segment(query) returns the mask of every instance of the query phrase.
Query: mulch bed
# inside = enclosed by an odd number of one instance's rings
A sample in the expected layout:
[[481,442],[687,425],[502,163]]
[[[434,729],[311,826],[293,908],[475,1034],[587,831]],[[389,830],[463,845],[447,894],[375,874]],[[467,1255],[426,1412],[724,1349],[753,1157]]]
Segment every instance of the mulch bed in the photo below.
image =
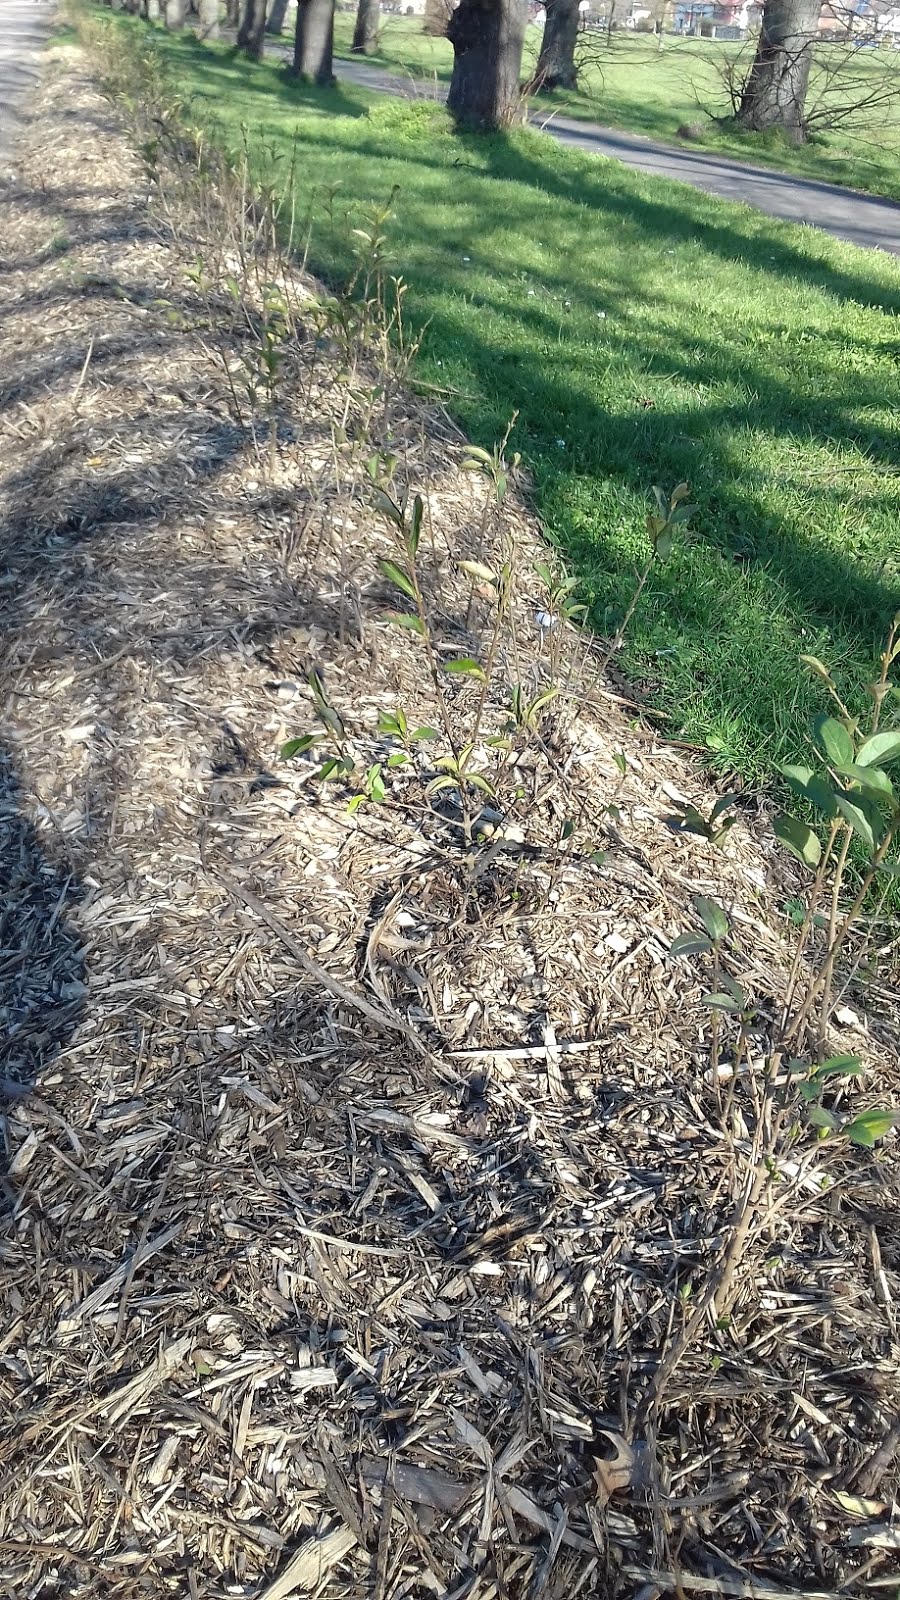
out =
[[[193,264],[211,248],[200,222],[160,201],[78,51],[56,50],[10,181],[0,192],[0,508],[4,739],[0,810],[5,1201],[0,1234],[0,1585],[10,1599],[132,1597],[497,1597],[894,1592],[899,1547],[890,1429],[898,1412],[896,1139],[874,1154],[843,1150],[782,1172],[744,1262],[730,1320],[708,1328],[677,1370],[657,1415],[640,1412],[650,1377],[715,1260],[752,1151],[752,1099],[739,1092],[729,1133],[709,1073],[702,972],[667,955],[699,892],[723,901],[732,920],[731,966],[764,1010],[775,1002],[790,955],[782,876],[753,806],[721,851],[672,829],[673,808],[715,798],[704,778],[591,671],[592,654],[569,629],[558,647],[566,713],[523,757],[524,829],[473,847],[450,809],[417,806],[420,772],[398,779],[389,804],[349,813],[342,786],[315,783],[311,759],[279,763],[282,740],[314,726],[307,670],[318,667],[364,767],[384,754],[377,720],[401,699],[417,722],[439,717],[418,642],[383,619],[395,600],[377,565],[392,547],[346,423],[349,391],[337,350],[312,331],[283,390],[275,471],[233,402],[244,334],[199,293]],[[486,611],[455,563],[515,546],[519,574],[502,660],[537,684],[552,646],[531,561],[547,558],[523,498],[485,520],[483,478],[464,469],[465,443],[441,410],[395,392],[376,441],[428,503],[428,581],[448,653],[483,644]],[[846,1039],[892,1078],[896,1018],[887,999],[874,1022],[850,995],[841,1013]],[[465,679],[446,692],[462,732],[479,689]],[[503,728],[504,706],[492,686],[484,734]],[[577,806],[575,845],[559,846]]]

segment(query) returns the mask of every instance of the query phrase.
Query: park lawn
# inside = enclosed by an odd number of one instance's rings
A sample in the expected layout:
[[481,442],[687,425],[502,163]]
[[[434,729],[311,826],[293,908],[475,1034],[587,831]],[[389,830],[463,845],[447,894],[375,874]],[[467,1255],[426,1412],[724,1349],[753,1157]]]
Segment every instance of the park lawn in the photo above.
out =
[[654,573],[635,615],[626,659],[670,717],[669,732],[708,746],[715,761],[753,782],[770,778],[775,761],[798,756],[820,693],[796,662],[800,651],[828,658],[856,704],[900,595],[900,389],[898,385],[900,274],[895,260],[567,149],[528,129],[492,138],[455,136],[442,108],[341,87],[325,92],[292,83],[274,64],[253,64],[187,37],[157,32],[158,42],[195,117],[237,146],[246,125],[261,146],[284,157],[270,173],[298,172],[297,215],[312,215],[311,262],[320,273],[340,281],[353,266],[353,227],[397,186],[390,236],[394,262],[408,282],[408,315],[428,328],[418,376],[439,386],[472,439],[488,447],[518,412],[512,437],[533,477],[535,501],[549,534],[579,577],[596,626],[607,632],[623,614],[646,546],[645,522],[652,485],[689,481],[697,507],[694,539]]
[[[726,116],[728,103],[722,80],[722,63],[751,47],[700,39],[664,36],[662,50],[654,37],[622,32],[615,33],[609,50],[605,34],[583,34],[581,48],[586,53],[580,90],[536,97],[531,107],[538,116],[557,114],[598,122],[666,141],[677,141],[677,130],[686,124],[704,130],[697,145],[734,157],[900,199],[900,54],[861,52],[853,69],[864,79],[887,66],[898,75],[898,105],[878,115],[877,126],[853,132],[844,130],[823,134],[798,151],[778,136],[742,134],[719,127],[707,114]],[[424,36],[419,18],[387,15],[382,18],[379,52],[370,60],[404,76],[447,83],[452,69],[452,48],[447,40]],[[336,17],[337,55],[350,55],[353,13],[341,12]],[[528,30],[525,57],[525,74],[536,59],[542,29],[533,23]]]

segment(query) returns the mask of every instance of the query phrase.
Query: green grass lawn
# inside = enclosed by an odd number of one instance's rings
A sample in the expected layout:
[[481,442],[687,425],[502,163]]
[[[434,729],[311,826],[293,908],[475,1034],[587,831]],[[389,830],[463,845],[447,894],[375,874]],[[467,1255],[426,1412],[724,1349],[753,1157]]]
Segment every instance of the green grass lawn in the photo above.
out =
[[[450,406],[475,442],[490,446],[518,410],[513,441],[533,474],[536,504],[549,533],[579,575],[597,627],[609,630],[628,601],[643,552],[650,487],[689,480],[698,506],[695,541],[657,571],[636,613],[629,649],[630,667],[650,682],[676,733],[716,749],[715,759],[753,781],[770,777],[774,761],[800,752],[819,693],[796,663],[801,650],[833,660],[845,685],[870,675],[880,639],[900,601],[899,269],[894,260],[578,153],[527,130],[488,139],[453,135],[442,108],[342,88],[323,92],[291,83],[273,64],[254,65],[191,38],[159,32],[159,43],[196,116],[238,145],[242,123],[263,144],[298,156],[297,214],[313,210],[312,265],[335,280],[350,266],[351,230],[374,202],[399,187],[391,233],[394,261],[409,283],[408,313],[428,329],[420,376],[450,391]],[[334,184],[336,227],[328,220]]]
[[[604,35],[586,34],[580,48],[585,54],[580,91],[537,97],[532,104],[537,115],[558,113],[604,123],[672,142],[683,123],[703,126],[702,146],[737,157],[900,199],[900,53],[860,52],[852,70],[864,80],[886,70],[897,73],[898,105],[890,113],[879,113],[876,126],[825,134],[798,151],[777,136],[740,134],[719,128],[705,113],[724,116],[729,108],[721,77],[722,61],[752,48],[708,40],[665,36],[660,50],[654,37],[618,32],[608,50]],[[411,77],[449,81],[453,50],[447,40],[426,37],[421,30],[421,19],[387,15],[382,20],[379,54],[370,60]],[[341,12],[336,19],[337,53],[349,56],[353,25],[353,13]],[[529,26],[525,72],[535,60],[541,37],[540,26]],[[819,91],[814,73],[811,95],[814,99]]]

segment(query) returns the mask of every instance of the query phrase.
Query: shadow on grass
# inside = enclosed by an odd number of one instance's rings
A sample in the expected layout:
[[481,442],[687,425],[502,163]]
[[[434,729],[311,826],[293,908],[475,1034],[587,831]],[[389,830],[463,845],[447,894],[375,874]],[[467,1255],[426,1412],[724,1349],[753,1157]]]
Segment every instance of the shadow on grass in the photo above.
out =
[[[271,90],[277,103],[299,110],[308,110],[327,113],[333,116],[365,117],[366,106],[345,92],[339,81],[331,88],[322,88],[294,76],[291,70],[289,48],[284,40],[270,42],[279,48],[280,63],[277,69],[270,73]],[[197,74],[204,86],[218,92],[244,85],[248,71],[254,65],[233,46],[214,50],[194,36],[183,33],[178,40],[179,50],[193,73]],[[164,44],[168,41],[162,29],[159,36]],[[259,130],[251,127],[251,135]]]
[[[651,485],[689,479],[698,506],[696,543],[655,574],[635,618],[632,662],[659,682],[663,703],[694,737],[725,733],[725,755],[749,776],[762,778],[781,753],[797,751],[816,692],[797,680],[797,656],[803,650],[829,654],[846,682],[864,682],[900,595],[892,541],[900,506],[895,464],[900,440],[891,401],[897,346],[890,321],[900,310],[900,276],[892,264],[690,190],[638,176],[524,132],[490,139],[448,136],[442,112],[415,114],[383,96],[371,109],[365,93],[324,92],[293,83],[271,68],[230,59],[195,42],[165,40],[187,85],[215,117],[226,92],[234,124],[252,111],[254,131],[265,147],[288,143],[299,156],[297,198],[315,213],[311,257],[318,271],[338,282],[351,266],[347,240],[334,225],[335,208],[353,217],[400,185],[392,236],[394,257],[408,282],[410,315],[428,328],[423,374],[447,390],[450,405],[475,441],[491,444],[518,412],[514,444],[524,450],[548,532],[577,569],[598,626],[609,627],[627,603]],[[329,183],[340,187],[331,211],[319,200]]]

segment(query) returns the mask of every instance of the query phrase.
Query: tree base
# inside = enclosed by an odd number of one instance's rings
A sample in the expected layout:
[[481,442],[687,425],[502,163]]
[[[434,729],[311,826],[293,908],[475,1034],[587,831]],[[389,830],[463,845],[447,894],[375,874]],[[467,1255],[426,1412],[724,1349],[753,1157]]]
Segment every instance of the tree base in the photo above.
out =
[[532,94],[548,94],[558,90],[575,90],[577,86],[577,76],[570,74],[543,74],[540,80],[534,80],[528,86],[528,92]]
[[333,73],[327,76],[320,76],[299,70],[289,65],[286,69],[286,76],[292,81],[305,86],[330,89],[336,88],[338,83],[337,77]]

